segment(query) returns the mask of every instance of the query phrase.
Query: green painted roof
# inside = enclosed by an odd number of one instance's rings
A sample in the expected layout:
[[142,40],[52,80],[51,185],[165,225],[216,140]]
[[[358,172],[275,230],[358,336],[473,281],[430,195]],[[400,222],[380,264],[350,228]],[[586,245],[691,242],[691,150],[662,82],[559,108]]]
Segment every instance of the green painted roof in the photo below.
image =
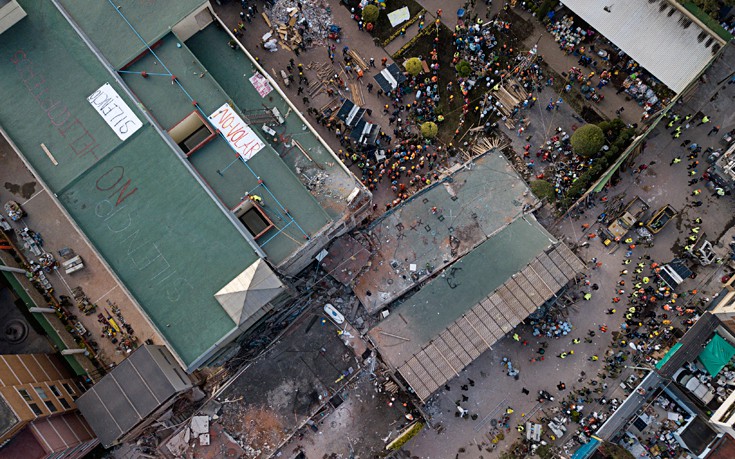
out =
[[733,39],[733,35],[731,34],[721,26],[719,22],[701,9],[693,2],[689,1],[680,1],[683,7],[689,11],[694,16],[701,21],[714,33],[724,40],[728,42]]
[[[532,217],[518,218],[445,270],[392,311],[388,317],[377,325],[381,331],[411,339],[401,344],[400,351],[402,355],[411,355],[419,351],[421,347],[487,296],[497,289],[513,275],[520,271],[540,253],[554,242],[553,237]],[[384,353],[390,353],[392,349],[382,349]]]
[[[236,154],[222,137],[216,137],[189,157],[190,162],[227,208],[231,209],[237,206],[248,192],[262,197],[265,204],[264,210],[276,227],[261,237],[258,242],[274,264],[278,265],[307,242],[299,226],[308,234],[315,234],[332,220],[276,152],[258,125],[252,125],[253,130],[267,146],[251,158],[246,165],[236,158]],[[190,97],[195,100],[205,116],[212,114],[230,99],[205,67],[197,59],[209,52],[205,49],[223,48],[232,57],[244,55],[229,48],[225,39],[216,39],[210,35],[205,37],[209,45],[199,47],[200,53],[195,55],[171,33],[160,40],[155,50],[156,57],[149,53],[140,57],[128,70],[153,72],[160,71],[162,63],[176,76],[186,93],[177,85],[172,85],[170,77],[154,76],[143,78],[137,74],[123,74],[125,82],[164,130],[168,130],[195,110]],[[249,101],[243,100],[242,110],[263,108],[262,103],[252,102],[262,100],[243,73],[250,70],[250,64],[244,70],[232,65],[226,56],[223,60],[240,85],[249,88],[252,93]],[[319,142],[307,130],[298,140]],[[280,205],[287,209],[298,225],[293,224]],[[269,97],[281,99],[275,90]],[[258,185],[258,177],[264,181],[266,187]],[[206,29],[217,29],[213,24]],[[286,108],[280,111],[285,115]]]
[[[276,91],[271,92],[266,98],[262,98],[248,80],[257,70],[246,54],[239,51],[233,51],[227,44],[229,38],[225,31],[215,25],[211,24],[186,41],[186,45],[237,106],[244,111],[262,108],[264,103],[269,107],[276,107],[285,118],[285,123],[275,128],[279,134],[296,138],[300,144],[308,153],[310,160],[294,147],[287,147],[282,143],[274,147],[283,161],[294,174],[315,175],[310,170],[318,169],[329,176],[329,188],[335,196],[348,196],[357,185],[354,178],[348,175],[318,138],[305,128],[303,121],[295,114],[285,99]],[[346,199],[329,198],[328,193],[317,193],[317,198],[324,211],[334,220],[342,218],[347,210]]]
[[[214,298],[214,294],[258,258],[248,243],[152,126],[147,124],[123,143],[85,99],[108,81],[142,122],[144,117],[51,3],[18,0],[29,15],[4,33],[0,42],[0,53],[4,63],[0,67],[0,93],[14,97],[0,106],[0,123],[25,157],[60,200],[82,230],[125,284],[183,361],[189,365],[236,326]],[[44,143],[58,162],[55,167],[40,147]]]
[[[169,32],[171,27],[175,25],[201,5],[205,4],[206,0],[172,0],[164,2],[152,0],[100,0],[59,0],[63,7],[97,46],[114,68],[119,69],[145,50],[146,44],[154,42]],[[133,24],[137,32],[145,41],[143,42],[121,17],[120,12]],[[119,6],[119,12],[114,8]]]

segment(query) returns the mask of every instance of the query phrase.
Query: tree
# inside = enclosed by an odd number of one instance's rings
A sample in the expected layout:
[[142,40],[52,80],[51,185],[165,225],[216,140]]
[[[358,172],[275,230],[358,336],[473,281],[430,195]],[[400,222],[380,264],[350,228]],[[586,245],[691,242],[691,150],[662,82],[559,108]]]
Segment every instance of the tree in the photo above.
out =
[[423,67],[421,62],[418,58],[414,57],[409,59],[403,64],[409,74],[413,76],[419,75],[423,71]]
[[593,124],[587,124],[577,129],[572,135],[570,140],[574,153],[584,157],[590,157],[598,153],[604,144],[605,142],[605,137],[601,128]]
[[537,448],[536,453],[541,459],[551,459],[555,456],[553,451],[549,445],[542,445]]
[[422,135],[426,138],[432,139],[437,136],[438,130],[438,126],[433,122],[428,121],[422,124],[420,129]]
[[380,10],[376,5],[370,4],[364,7],[362,11],[362,20],[366,23],[375,23],[379,16]]
[[617,444],[608,442],[604,442],[599,448],[598,451],[604,458],[611,459],[635,459],[635,456],[634,456],[624,448]]
[[545,180],[535,180],[530,182],[530,187],[534,195],[541,199],[546,199],[549,201],[553,201],[555,196],[555,191],[553,185],[549,182]]
[[472,69],[469,63],[465,60],[462,60],[456,64],[455,68],[460,77],[465,77],[469,76],[472,72]]

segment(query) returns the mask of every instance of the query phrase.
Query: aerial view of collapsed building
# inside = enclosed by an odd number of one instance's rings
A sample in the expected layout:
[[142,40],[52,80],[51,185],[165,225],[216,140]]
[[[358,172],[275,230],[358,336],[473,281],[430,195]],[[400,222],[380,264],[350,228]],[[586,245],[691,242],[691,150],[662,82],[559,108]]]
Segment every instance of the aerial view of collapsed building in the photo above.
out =
[[[26,2],[12,2],[17,20],[3,26],[0,54],[7,58],[0,68],[0,92],[16,95],[14,102],[0,108],[2,134],[88,242],[160,336],[152,340],[166,345],[181,372],[191,372],[233,349],[230,343],[287,305],[292,293],[276,272],[293,275],[305,267],[329,240],[353,227],[368,206],[370,194],[340,162],[248,54],[219,46],[228,39],[207,1],[178,1],[164,8],[133,2]],[[99,435],[108,419],[90,418],[89,422]],[[124,430],[113,438],[103,437],[105,445],[122,439]],[[123,426],[130,429],[144,417],[140,414]],[[85,413],[84,395],[78,403]],[[110,410],[112,418],[123,410]],[[119,404],[120,397],[106,393]]]
[[[358,338],[349,321],[336,330],[340,367],[324,359],[325,374],[340,374],[326,385],[296,350],[290,349],[305,365],[298,370],[283,360],[278,371],[311,382],[302,388],[277,390],[317,399],[299,412],[283,403],[283,417],[293,417],[293,430],[280,428],[284,443],[329,403],[339,406],[343,396],[329,398],[360,364],[381,357],[393,381],[421,408],[472,364],[510,334],[519,342],[516,327],[576,295],[585,264],[561,241],[536,221],[539,202],[499,148],[476,153],[466,162],[438,172],[426,187],[390,206],[385,214],[370,222],[371,194],[332,151],[256,60],[243,48],[205,0],[182,0],[165,6],[131,0],[105,2],[0,0],[0,91],[15,97],[0,108],[0,156],[16,162],[41,190],[27,197],[54,207],[44,220],[63,220],[64,228],[84,243],[86,268],[73,281],[106,275],[105,288],[92,289],[96,301],[124,296],[123,312],[140,318],[141,342],[107,359],[95,354],[97,371],[67,409],[69,419],[87,419],[78,424],[80,448],[107,447],[136,439],[148,424],[170,410],[182,393],[195,394],[192,372],[233,359],[247,339],[269,324],[285,323],[299,313],[293,281],[311,263],[344,285],[338,291],[350,290],[370,317]],[[732,394],[719,377],[735,350],[726,318],[707,315],[697,324],[698,335],[683,340],[641,384],[614,418],[597,433],[603,440],[615,439],[643,453],[648,418],[633,419],[635,429],[621,429],[644,403],[672,412],[685,427],[668,433],[691,451],[709,451],[725,441],[702,423],[702,404],[713,411],[710,421],[732,431]],[[680,98],[720,53],[725,41],[709,35],[678,6],[666,2],[625,2],[603,6],[570,0],[565,5],[657,77]],[[377,126],[350,125],[367,110],[346,99],[336,116],[375,142]],[[252,386],[280,376],[274,368],[252,367],[262,379],[239,376],[231,395],[242,389],[253,404]],[[403,84],[401,67],[383,62],[386,67],[375,79],[384,91],[388,76]],[[320,317],[324,335],[332,331],[320,312],[300,316],[304,336]],[[631,151],[631,147],[590,190],[601,192]],[[54,427],[53,420],[23,418],[13,426]],[[726,153],[715,169],[724,178],[733,171]],[[293,326],[290,337],[328,354],[315,340],[297,337]],[[342,339],[361,342],[353,355],[341,348]],[[168,420],[182,429],[182,449],[188,444],[189,425]],[[50,406],[69,398],[59,390]],[[65,278],[56,272],[48,277],[61,285]],[[115,322],[107,311],[104,328]],[[63,349],[82,356],[86,349]],[[359,232],[345,234],[366,220]],[[684,388],[693,394],[685,404]],[[680,61],[685,48],[690,59]]]
[[385,317],[369,333],[369,338],[390,368],[424,401],[540,307],[553,304],[584,268],[582,261],[564,244],[554,239],[538,222],[533,213],[540,203],[503,155],[493,150],[475,159],[470,168],[457,167],[438,183],[424,190],[371,224],[364,244],[370,247],[368,258],[353,257],[354,249],[344,250],[354,244],[351,236],[344,236],[333,244],[324,264],[336,279],[352,286],[356,295],[368,311]]

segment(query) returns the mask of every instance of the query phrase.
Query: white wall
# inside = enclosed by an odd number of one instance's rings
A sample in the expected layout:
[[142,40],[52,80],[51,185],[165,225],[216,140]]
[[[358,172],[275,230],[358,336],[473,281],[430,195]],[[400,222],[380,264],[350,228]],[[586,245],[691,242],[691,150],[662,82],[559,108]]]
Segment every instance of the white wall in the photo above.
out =
[[181,41],[185,41],[208,25],[213,21],[213,16],[210,12],[209,7],[209,2],[207,2],[177,24],[171,28],[172,30]]
[[27,15],[20,5],[14,0],[13,0],[1,8],[0,9],[0,35],[7,30]]

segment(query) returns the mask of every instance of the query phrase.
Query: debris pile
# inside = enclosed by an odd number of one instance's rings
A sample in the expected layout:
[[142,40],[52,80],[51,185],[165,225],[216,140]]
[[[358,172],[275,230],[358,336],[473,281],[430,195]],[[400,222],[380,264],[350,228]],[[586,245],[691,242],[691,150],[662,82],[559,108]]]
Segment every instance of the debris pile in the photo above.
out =
[[278,36],[281,45],[286,49],[293,50],[299,48],[303,49],[323,45],[328,34],[329,27],[332,23],[331,10],[326,0],[307,0],[303,1],[291,0],[278,0],[271,9],[267,17],[267,22]]

